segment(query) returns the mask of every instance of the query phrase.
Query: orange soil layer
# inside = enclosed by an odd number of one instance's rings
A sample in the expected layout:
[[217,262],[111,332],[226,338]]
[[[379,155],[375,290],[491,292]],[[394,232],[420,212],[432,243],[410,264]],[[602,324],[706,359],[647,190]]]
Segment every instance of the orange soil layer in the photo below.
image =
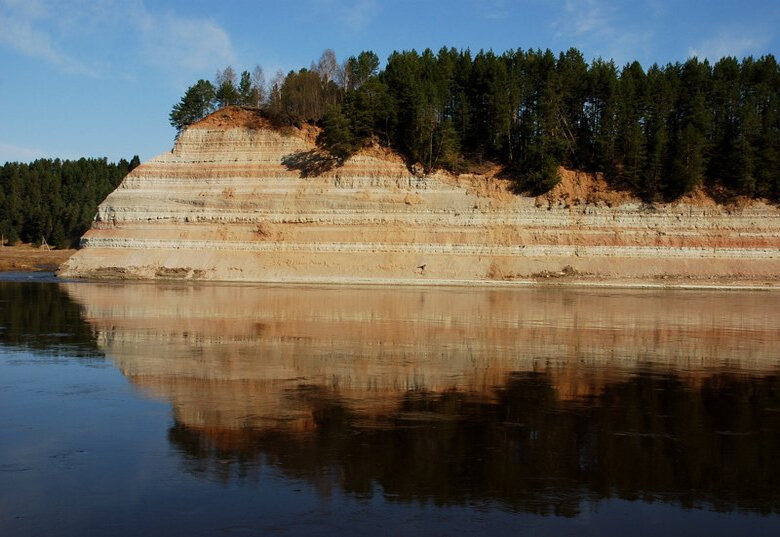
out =
[[192,124],[189,128],[222,128],[226,129],[243,127],[253,129],[272,128],[272,124],[266,119],[261,116],[257,110],[234,106],[230,106],[219,110]]
[[191,125],[187,128],[222,129],[241,128],[254,129],[265,129],[278,130],[281,134],[296,136],[313,143],[321,129],[315,125],[305,124],[300,127],[285,126],[281,127],[276,126],[256,109],[237,106],[228,106],[220,109]]

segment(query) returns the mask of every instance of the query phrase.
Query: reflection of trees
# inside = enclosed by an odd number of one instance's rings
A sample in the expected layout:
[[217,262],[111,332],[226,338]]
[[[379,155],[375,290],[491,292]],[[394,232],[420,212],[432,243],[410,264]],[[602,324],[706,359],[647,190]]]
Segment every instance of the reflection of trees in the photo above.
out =
[[40,352],[65,352],[91,356],[100,354],[90,325],[82,319],[79,306],[55,283],[26,282],[0,282],[0,345],[36,350]]
[[493,400],[467,393],[406,393],[396,412],[370,421],[351,413],[334,395],[307,388],[296,395],[312,408],[316,427],[310,432],[294,433],[277,430],[194,430],[178,422],[170,429],[170,441],[183,452],[190,469],[226,480],[246,477],[266,465],[278,467],[286,476],[308,480],[320,488],[335,484],[351,494],[370,495],[378,483],[389,497],[404,501],[432,501],[438,504],[466,504],[473,501],[495,501],[515,510],[571,516],[577,514],[582,501],[614,497],[676,503],[686,507],[705,507],[718,510],[751,509],[767,514],[780,512],[780,377],[747,378],[726,373],[712,376],[693,387],[671,375],[659,376],[648,372],[608,386],[600,396],[577,402],[559,400],[547,374],[530,373],[512,374]]

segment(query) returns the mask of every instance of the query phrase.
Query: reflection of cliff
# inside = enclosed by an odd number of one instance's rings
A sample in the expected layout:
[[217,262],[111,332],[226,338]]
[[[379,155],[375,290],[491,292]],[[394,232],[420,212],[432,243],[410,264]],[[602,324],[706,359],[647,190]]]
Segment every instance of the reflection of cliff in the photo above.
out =
[[575,398],[600,393],[604,384],[644,364],[682,371],[693,380],[730,364],[745,369],[772,370],[778,366],[775,342],[780,340],[780,327],[775,320],[776,298],[772,293],[640,292],[636,291],[411,289],[220,286],[65,284],[66,291],[81,304],[101,346],[129,378],[148,391],[173,401],[181,419],[193,426],[225,426],[302,417],[285,393],[303,384],[333,391],[364,413],[383,412],[395,406],[397,397],[410,390],[440,392],[452,389],[489,395],[513,371],[548,371],[561,398]]
[[378,484],[389,498],[405,501],[416,500],[447,504],[470,504],[481,501],[498,502],[510,508],[531,512],[569,516],[579,513],[582,501],[616,497],[633,500],[672,502],[688,507],[706,507],[718,510],[747,509],[767,513],[780,513],[780,411],[780,377],[749,379],[723,373],[706,379],[694,390],[673,375],[641,374],[607,386],[601,395],[583,405],[559,400],[548,374],[522,373],[510,375],[491,403],[461,392],[399,396],[397,412],[365,428],[351,410],[338,401],[301,393],[302,398],[311,398],[315,428],[309,435],[277,430],[192,428],[179,421],[169,430],[170,441],[185,455],[188,469],[226,480],[250,476],[262,463],[277,467],[287,475],[313,482],[324,495],[334,485],[357,495],[370,495]]
[[780,452],[780,399],[776,343],[780,338],[774,294],[531,289],[506,290],[349,288],[80,284],[63,284],[95,332],[99,346],[140,389],[172,403],[176,425],[170,431],[171,441],[186,454],[193,470],[213,472],[226,478],[256,470],[262,460],[326,488],[334,483],[348,491],[368,492],[375,483],[402,498],[430,499],[443,503],[467,501],[474,495],[534,511],[571,513],[583,498],[608,496],[660,498],[684,503],[777,510],[779,465],[769,454]]

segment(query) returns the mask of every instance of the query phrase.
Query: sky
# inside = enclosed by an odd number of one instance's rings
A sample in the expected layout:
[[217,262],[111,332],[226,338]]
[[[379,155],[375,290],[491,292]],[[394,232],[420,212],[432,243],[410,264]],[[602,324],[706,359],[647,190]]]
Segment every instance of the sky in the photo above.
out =
[[452,47],[471,50],[550,49],[557,53],[576,46],[589,61],[596,58],[613,59],[620,65],[637,59],[645,67],[697,57],[715,61],[723,56],[780,55],[780,1],[669,0],[307,0],[285,1],[195,0],[0,0],[0,100],[5,103],[0,119],[0,163],[47,158],[107,157],[110,161],[139,155],[143,161],[172,148],[175,131],[168,122],[168,113],[190,85],[200,78],[213,79],[217,70],[231,64],[237,72],[261,64],[269,81],[275,72],[308,66],[327,48],[333,49],[340,61],[363,50],[374,50],[383,61],[394,50]]

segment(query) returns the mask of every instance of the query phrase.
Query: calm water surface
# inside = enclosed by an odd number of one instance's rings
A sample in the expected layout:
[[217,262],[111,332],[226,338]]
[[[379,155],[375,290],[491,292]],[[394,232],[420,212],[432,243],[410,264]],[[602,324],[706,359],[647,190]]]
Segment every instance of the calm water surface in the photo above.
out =
[[780,297],[777,293],[566,289],[475,289],[291,287],[221,285],[56,283],[44,281],[0,281],[0,535],[508,535],[780,535]]

